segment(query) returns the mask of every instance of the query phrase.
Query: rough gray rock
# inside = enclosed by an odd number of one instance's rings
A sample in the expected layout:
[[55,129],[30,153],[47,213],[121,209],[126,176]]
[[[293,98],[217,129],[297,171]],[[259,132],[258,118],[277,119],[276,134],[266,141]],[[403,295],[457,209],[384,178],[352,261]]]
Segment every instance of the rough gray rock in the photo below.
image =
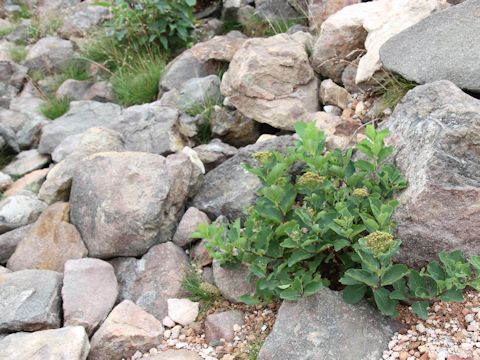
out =
[[10,270],[15,271],[26,269],[42,269],[63,272],[65,262],[70,259],[84,258],[87,254],[87,250],[75,226],[69,223],[69,204],[59,202],[52,205],[45,210],[31,227],[28,233],[17,246],[15,251],[8,261],[7,266]]
[[5,274],[0,274],[0,307],[2,310],[0,313],[0,331],[34,331],[53,328],[57,328],[61,326],[61,319],[60,315],[61,307],[61,301],[60,292],[63,274],[48,270],[23,270]]
[[234,147],[224,143],[219,139],[213,139],[207,144],[203,144],[198,146],[193,149],[197,154],[200,159],[204,165],[207,172],[213,169],[229,158],[237,154],[239,150]]
[[65,114],[43,127],[40,141],[38,149],[40,153],[48,154],[52,153],[55,149],[67,136],[79,134],[92,127],[104,127],[111,128],[121,121],[121,107],[112,103],[103,103],[92,101],[75,101],[70,104],[70,110]]
[[18,194],[10,196],[1,201],[0,202],[0,234],[32,223],[36,220],[47,206],[47,204],[39,200],[32,192],[23,192]]
[[75,360],[86,360],[90,347],[88,337],[83,328],[78,326],[70,327],[63,327],[65,328],[39,331],[32,333],[18,333],[9,335],[0,342],[0,358],[4,359],[27,360],[58,360],[62,359]]
[[137,152],[105,152],[90,156],[75,170],[70,198],[72,223],[76,225],[89,251],[90,257],[108,258],[119,256],[142,256],[153,244],[170,240],[179,218],[182,214],[184,204],[198,180],[201,171],[183,154],[173,155],[166,158],[159,155]]
[[238,154],[227,160],[211,171],[207,173],[203,184],[194,198],[191,205],[208,214],[210,218],[215,218],[221,215],[225,215],[232,220],[243,216],[243,210],[254,203],[256,196],[256,192],[260,186],[260,181],[256,176],[248,172],[243,166],[244,162],[253,165],[257,163],[253,158],[253,154],[258,151],[265,151],[272,150],[283,151],[294,144],[293,136],[281,136],[274,139],[248,146],[240,150]]
[[72,42],[55,37],[50,36],[41,39],[37,42],[29,49],[25,60],[24,65],[30,69],[41,71],[48,73],[59,69],[70,60],[73,59],[74,51]]
[[50,157],[39,153],[36,149],[29,150],[23,151],[16,156],[14,160],[7,165],[2,171],[10,175],[18,176],[22,176],[32,171],[45,167],[50,161]]
[[466,254],[480,254],[480,246],[478,242],[480,231],[480,151],[480,101],[464,93],[449,81],[439,81],[417,87],[408,93],[384,125],[390,129],[391,141],[395,147],[394,161],[406,178],[409,185],[398,197],[400,204],[394,217],[398,224],[396,236],[404,242],[399,260],[411,265],[423,265],[425,261],[435,259],[439,251],[459,249]]
[[246,146],[255,142],[260,135],[257,122],[245,116],[237,110],[233,111],[229,111],[225,108],[216,106],[210,120],[211,129],[213,134],[221,138],[225,142],[236,147]]
[[151,315],[142,310],[141,308],[130,301],[124,301],[115,307],[105,321],[91,339],[91,350],[88,357],[91,360],[107,360],[129,358],[137,351],[144,352],[148,351],[151,347],[156,347],[163,337],[163,333],[164,329],[161,322]]
[[179,132],[178,125],[179,112],[175,108],[164,106],[158,101],[153,103],[133,106],[123,110],[122,119],[114,128],[124,136],[126,150],[135,151],[141,151],[160,155],[164,155],[179,151],[186,145],[186,142]]
[[3,191],[13,184],[13,181],[10,175],[0,172],[0,191]]
[[118,285],[112,265],[99,259],[85,258],[86,259],[70,260],[65,263],[65,267],[62,291],[63,311],[65,326],[79,325],[84,327],[88,335],[92,335],[97,326],[105,319],[115,303],[118,295]]
[[28,234],[31,228],[32,224],[23,226],[7,232],[1,235],[0,236],[0,263],[6,263],[7,261],[14,252],[19,242],[25,238]]
[[61,99],[66,98],[76,101],[84,99],[85,95],[90,88],[94,84],[88,80],[84,80],[66,79],[60,86],[57,90],[55,95],[57,99]]
[[227,342],[233,341],[235,334],[233,328],[235,324],[240,326],[244,324],[244,315],[241,311],[237,310],[229,310],[224,312],[216,313],[207,316],[205,320],[205,338],[208,344],[209,343],[215,340],[223,339]]
[[186,295],[182,287],[182,283],[188,270],[188,258],[184,251],[179,247],[171,242],[166,243],[154,246],[140,259],[130,258],[117,258],[110,261],[114,268],[120,286],[119,301],[126,300],[131,300],[148,312],[154,315],[159,319],[163,319],[168,313],[167,299],[172,298],[180,298]]
[[196,352],[182,349],[183,350],[174,350],[170,349],[170,350],[165,351],[158,354],[157,355],[149,356],[149,360],[202,360],[202,358]]
[[173,107],[186,112],[203,110],[203,109],[212,104],[221,103],[222,97],[220,91],[220,78],[215,75],[210,75],[202,78],[193,78],[188,80],[177,89],[173,89],[163,94],[163,95],[159,102],[163,105]]
[[0,105],[3,107],[8,108],[10,103],[11,103],[11,99],[15,97],[21,88],[28,71],[28,68],[9,61],[0,61]]
[[349,305],[344,302],[340,293],[325,288],[318,293],[296,302],[284,301],[279,310],[273,330],[266,340],[258,356],[258,360],[274,360],[278,359],[293,360],[322,359],[362,360],[376,360],[381,358],[385,347],[398,327],[393,320],[383,317],[377,309],[365,302],[355,305]]
[[291,6],[287,0],[255,0],[256,8],[255,14],[259,16],[264,19],[271,21],[281,21],[298,20],[298,22],[302,22],[302,16]]
[[244,264],[231,268],[224,268],[220,266],[218,262],[214,261],[213,264],[213,273],[215,284],[225,298],[233,302],[237,303],[241,302],[240,297],[244,295],[252,295],[255,291],[255,283],[248,280],[249,274],[248,268]]
[[107,81],[99,81],[94,83],[85,94],[83,100],[102,102],[108,103],[109,102],[115,102],[116,98],[111,83]]
[[200,224],[210,224],[210,220],[207,215],[203,212],[194,207],[190,207],[186,211],[181,220],[174,235],[172,240],[175,244],[179,246],[184,247],[188,245],[195,240],[191,236],[192,233],[195,232]]
[[461,88],[480,93],[480,64],[478,60],[480,49],[476,36],[480,31],[480,23],[477,16],[480,11],[480,3],[475,0],[470,0],[449,8],[443,11],[435,13],[393,37],[380,48],[380,57],[384,67],[390,70],[418,83],[426,83],[441,80],[449,80]]
[[49,204],[59,201],[68,201],[73,175],[77,167],[81,165],[82,161],[89,156],[99,152],[112,151],[124,151],[124,144],[122,136],[114,130],[103,128],[90,128],[81,134],[69,136],[60,144],[52,154],[57,158],[66,156],[66,158],[54,166],[49,172],[46,180],[42,185],[38,195],[39,199]]
[[108,7],[92,5],[85,3],[83,3],[72,9],[72,13],[63,19],[63,26],[57,31],[63,38],[81,37],[85,37],[88,33],[96,28],[104,21],[109,18],[110,12]]

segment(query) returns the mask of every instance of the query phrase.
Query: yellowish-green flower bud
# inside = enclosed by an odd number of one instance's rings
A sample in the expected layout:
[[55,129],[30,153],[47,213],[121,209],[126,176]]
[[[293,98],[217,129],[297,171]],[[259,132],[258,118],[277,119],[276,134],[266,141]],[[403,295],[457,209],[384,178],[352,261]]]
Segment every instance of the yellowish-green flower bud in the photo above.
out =
[[215,286],[214,285],[207,282],[202,282],[200,285],[200,289],[207,293],[211,294],[212,295],[218,296],[221,294],[219,289]]
[[305,173],[299,178],[298,183],[299,185],[309,187],[313,187],[319,185],[320,185],[324,182],[325,178],[317,173],[311,172],[312,171],[308,171]]
[[258,161],[259,163],[264,164],[268,162],[273,155],[272,152],[266,151],[258,151],[253,154],[254,159]]
[[366,247],[370,249],[373,253],[377,255],[388,252],[390,248],[394,243],[394,236],[389,233],[380,231],[376,231],[372,233],[365,237],[365,243]]
[[364,198],[368,196],[369,194],[368,190],[365,188],[356,188],[355,190],[354,188],[353,195],[356,197],[360,198]]

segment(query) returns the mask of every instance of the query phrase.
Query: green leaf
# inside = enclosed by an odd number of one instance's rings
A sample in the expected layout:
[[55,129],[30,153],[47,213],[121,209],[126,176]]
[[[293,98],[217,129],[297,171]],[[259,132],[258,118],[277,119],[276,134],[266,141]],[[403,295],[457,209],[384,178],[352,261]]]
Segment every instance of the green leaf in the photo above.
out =
[[390,267],[388,269],[382,277],[381,280],[381,285],[383,286],[390,285],[396,282],[405,276],[409,273],[409,270],[407,266],[402,264],[396,264],[398,265],[393,265]]
[[469,263],[478,271],[480,271],[480,256],[471,256],[469,260]]
[[429,303],[425,301],[417,301],[412,304],[412,309],[415,314],[420,318],[424,320],[427,320],[428,318],[428,307]]
[[318,280],[313,280],[306,285],[305,284],[304,291],[304,296],[308,296],[312,295],[316,293],[324,286],[322,281]]
[[452,289],[448,290],[440,297],[442,301],[449,302],[460,302],[464,301],[464,299],[462,291],[458,289]]
[[[371,287],[376,287],[378,284],[378,277],[374,274],[366,270],[362,269],[350,269],[345,272],[344,278],[349,278],[361,283],[363,283]],[[346,283],[341,282],[344,284]]]
[[344,288],[342,294],[343,299],[346,303],[351,304],[355,304],[362,300],[366,292],[367,288],[368,287],[363,284],[360,284],[356,285],[349,285]]
[[344,239],[338,239],[340,240],[335,240],[333,243],[334,248],[337,252],[348,246],[352,245],[351,244],[348,240]]
[[374,299],[377,306],[382,313],[389,316],[396,317],[399,315],[396,309],[397,302],[398,301],[390,298],[390,293],[387,289],[383,288],[378,288],[380,289],[375,290],[373,294],[374,294]]
[[309,258],[315,255],[302,250],[297,250],[292,253],[292,254],[288,259],[288,266],[291,267],[297,263],[301,261]]
[[257,305],[260,301],[258,298],[250,295],[243,295],[241,296],[240,296],[239,300],[244,303],[248,305]]

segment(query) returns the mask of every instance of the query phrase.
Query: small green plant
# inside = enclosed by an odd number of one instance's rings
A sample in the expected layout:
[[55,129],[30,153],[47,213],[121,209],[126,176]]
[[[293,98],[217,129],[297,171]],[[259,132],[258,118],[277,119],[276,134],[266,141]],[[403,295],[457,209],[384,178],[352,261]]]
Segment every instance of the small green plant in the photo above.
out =
[[222,101],[221,97],[207,97],[201,102],[192,104],[186,111],[187,114],[191,116],[196,116],[200,115],[201,121],[197,124],[198,134],[198,138],[202,144],[206,144],[211,140],[212,136],[211,126],[210,122],[216,105],[221,105]]
[[262,37],[268,37],[276,35],[287,32],[289,28],[296,24],[303,22],[303,19],[284,19],[270,20],[254,15],[249,20],[243,27],[242,30],[245,34],[249,36]]
[[25,47],[21,46],[15,46],[10,49],[10,56],[13,61],[20,64],[21,63],[24,61],[27,55],[27,51],[26,51]]
[[115,4],[112,8],[112,12],[113,16],[111,21],[106,23],[107,33],[121,43],[128,42],[136,42],[141,45],[156,43],[160,43],[166,52],[179,48],[186,47],[190,40],[190,32],[194,27],[194,23],[193,8],[196,4],[196,0],[139,0],[132,4],[126,0],[116,0]]
[[399,75],[385,72],[373,78],[376,83],[374,87],[374,93],[381,96],[379,104],[376,111],[377,115],[379,114],[388,108],[393,110],[401,99],[404,97],[407,92],[417,86],[415,82],[407,80]]
[[42,105],[40,109],[43,115],[45,115],[49,119],[53,120],[65,114],[69,110],[70,106],[70,99],[66,98],[58,99],[52,96],[49,96]]
[[0,29],[0,38],[4,37],[8,35],[13,32],[15,28],[12,26],[8,26],[10,27],[7,27]]
[[219,289],[213,285],[202,280],[199,275],[194,269],[188,271],[186,276],[183,281],[182,284],[183,289],[189,294],[189,299],[196,302],[200,302],[201,306],[201,313],[213,306],[216,302],[222,298]]
[[[211,256],[223,266],[245,263],[256,282],[255,295],[241,298],[248,303],[267,302],[274,298],[293,300],[316,293],[323,285],[343,290],[343,298],[350,303],[355,303],[366,297],[372,298],[382,313],[393,316],[398,315],[396,307],[400,301],[410,304],[417,315],[426,319],[428,305],[434,300],[463,301],[462,291],[467,285],[480,290],[480,280],[476,278],[480,268],[480,257],[474,256],[467,262],[459,251],[439,254],[440,262],[433,261],[420,272],[403,264],[394,264],[393,259],[402,244],[391,235],[396,227],[391,217],[399,203],[392,198],[396,192],[406,187],[406,182],[398,170],[387,160],[394,148],[385,145],[384,139],[388,134],[387,130],[376,131],[372,124],[365,128],[366,139],[356,145],[356,150],[363,156],[353,159],[353,149],[325,151],[325,134],[315,128],[314,124],[299,123],[294,126],[299,138],[295,146],[285,153],[273,152],[256,152],[257,167],[246,165],[247,170],[258,176],[262,184],[255,204],[247,210],[244,226],[239,219],[226,227],[216,224],[200,226],[194,237],[208,239],[206,246]],[[292,171],[302,163],[304,168],[298,173]]]
[[247,345],[246,354],[247,354],[245,358],[243,359],[250,360],[257,360],[259,354],[261,349],[264,342],[264,340],[257,339],[256,341]]
[[28,5],[22,2],[19,5],[19,10],[14,11],[11,15],[11,18],[14,22],[18,22],[22,20],[23,19],[29,19],[32,15],[32,14]]
[[60,19],[56,18],[34,18],[27,28],[28,42],[30,43],[34,43],[40,39],[47,36],[55,34],[58,29],[64,24]]

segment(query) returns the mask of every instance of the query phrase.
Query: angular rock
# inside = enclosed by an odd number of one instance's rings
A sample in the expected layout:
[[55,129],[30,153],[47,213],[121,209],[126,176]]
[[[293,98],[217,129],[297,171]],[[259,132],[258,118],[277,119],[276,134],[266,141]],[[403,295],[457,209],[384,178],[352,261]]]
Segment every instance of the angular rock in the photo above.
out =
[[118,285],[112,265],[99,259],[85,258],[86,259],[69,260],[65,263],[65,267],[62,291],[63,311],[65,326],[70,326],[79,325],[84,327],[89,337],[101,322],[106,318],[116,301],[118,294]]
[[92,85],[84,95],[83,100],[102,102],[108,103],[109,102],[115,102],[115,95],[111,84],[107,81],[98,81]]
[[[318,32],[323,22],[330,16],[334,14],[343,8],[350,5],[356,4],[361,2],[361,0],[308,0],[304,2],[309,2],[306,11],[308,18],[310,29],[311,31]],[[298,0],[289,0],[290,3],[297,2],[298,4]]]
[[171,349],[152,356],[149,356],[149,360],[202,360],[202,359],[196,352],[182,349],[183,350],[173,350]]
[[6,191],[4,193],[5,196],[10,196],[21,193],[21,192],[30,191],[35,194],[37,193],[45,179],[50,169],[46,168],[45,169],[41,169],[33,171],[25,175],[13,183],[10,188]]
[[39,198],[49,204],[59,201],[68,201],[73,175],[78,166],[81,166],[83,160],[89,156],[99,152],[112,151],[124,151],[124,144],[122,136],[115,131],[105,128],[90,128],[78,136],[78,141],[76,135],[68,136],[60,145],[59,153],[72,151],[65,159],[53,167],[50,171],[38,194]]
[[0,61],[0,105],[6,108],[8,108],[11,102],[11,99],[15,97],[21,88],[28,71],[27,67],[19,65],[10,61]]
[[40,153],[48,154],[52,153],[57,146],[68,136],[82,133],[86,130],[93,127],[104,127],[111,128],[121,121],[121,107],[115,104],[109,103],[103,103],[92,101],[75,101],[70,104],[70,110],[65,114],[54,121],[43,127],[40,141],[38,149]]
[[255,142],[259,136],[258,123],[240,113],[239,111],[229,111],[222,107],[216,106],[210,120],[210,126],[213,134],[218,136],[227,143],[237,147],[246,146]]
[[205,338],[208,344],[213,341],[223,339],[227,342],[234,341],[235,333],[233,328],[235,324],[240,326],[244,324],[244,315],[241,311],[237,310],[229,310],[224,312],[216,313],[207,316],[205,320]]
[[244,168],[243,164],[247,163],[254,166],[256,162],[253,158],[254,152],[271,150],[284,151],[289,147],[292,147],[294,143],[293,137],[289,136],[282,136],[271,140],[248,146],[240,150],[238,154],[227,160],[205,175],[205,180],[196,195],[193,199],[191,205],[206,213],[211,218],[215,218],[221,215],[225,215],[232,220],[244,216],[243,210],[254,203],[256,199],[256,192],[260,186],[260,180],[254,175],[250,173]]
[[223,77],[221,87],[222,94],[226,97],[225,102],[237,108],[242,114],[259,122],[265,123],[280,129],[292,130],[294,122],[303,119],[309,120],[309,114],[318,110],[317,79],[310,65],[307,53],[305,49],[309,38],[304,36],[280,34],[269,38],[256,38],[247,40],[234,56],[228,70]]
[[230,62],[234,55],[248,38],[245,35],[238,31],[232,31],[225,35],[213,37],[211,40],[197,44],[190,49],[194,57],[202,63],[206,62],[210,60],[214,60]]
[[351,146],[358,142],[363,138],[363,134],[358,131],[362,126],[360,119],[344,119],[338,116],[324,112],[317,112],[314,117],[316,127],[323,131],[327,136],[327,149],[344,148],[348,146]]
[[266,20],[271,21],[284,21],[293,20],[297,19],[300,23],[301,15],[291,6],[287,0],[255,0],[256,8],[255,14],[260,17]]
[[312,63],[315,70],[322,75],[340,84],[343,70],[366,49],[366,53],[360,60],[356,75],[356,82],[360,83],[369,79],[381,66],[379,51],[381,46],[390,38],[407,28],[448,5],[444,0],[381,0],[346,6],[323,22],[320,33],[313,48]]
[[82,80],[66,79],[60,86],[57,90],[55,95],[57,99],[61,99],[66,98],[77,101],[79,100],[83,100],[87,92],[93,84],[90,80]]
[[160,155],[164,155],[179,151],[186,145],[186,141],[182,137],[178,130],[178,121],[179,113],[175,108],[164,106],[158,101],[153,103],[133,106],[123,110],[122,119],[114,128],[123,135],[125,142],[126,150],[135,151],[141,151]]
[[166,243],[154,246],[139,260],[132,258],[117,258],[110,261],[113,266],[120,286],[119,300],[131,300],[148,312],[162,320],[167,315],[168,310],[167,303],[167,299],[174,298],[180,298],[186,295],[183,289],[182,284],[188,270],[188,257],[182,249],[171,242]]
[[50,161],[50,157],[45,155],[41,154],[35,149],[24,151],[18,154],[12,162],[1,170],[5,173],[9,175],[22,176],[30,172],[41,168],[46,166]]
[[22,239],[26,238],[32,226],[32,224],[23,226],[11,231],[9,231],[1,235],[0,236],[0,263],[6,263],[7,261],[14,252],[18,244]]
[[15,271],[26,269],[37,269],[58,271],[63,272],[65,261],[72,259],[78,259],[87,256],[87,250],[75,226],[69,223],[69,204],[60,202],[52,205],[46,209],[32,226],[28,234],[17,246],[15,251],[8,261],[7,266],[10,270]]
[[32,192],[24,192],[6,198],[0,202],[0,234],[34,222],[40,215],[47,206],[47,204],[39,200]]
[[178,89],[187,81],[193,78],[197,78],[215,74],[219,66],[208,61],[205,64],[192,55],[191,50],[186,50],[167,65],[161,77],[159,86],[161,90],[161,93],[173,89]]
[[224,143],[219,139],[213,139],[207,144],[203,144],[198,146],[193,149],[197,154],[200,159],[204,165],[207,172],[211,170],[216,167],[229,158],[237,154],[239,150],[234,147]]
[[478,1],[471,0],[437,13],[435,13],[391,38],[380,48],[380,57],[384,67],[390,70],[418,83],[426,83],[441,80],[449,80],[461,88],[480,93],[480,66],[477,60],[480,50],[473,34],[480,32],[480,23],[477,16],[480,11],[480,5]]
[[93,336],[91,340],[91,349],[88,358],[91,360],[109,360],[113,359],[130,358],[136,351],[147,352],[151,347],[156,347],[163,337],[163,333],[164,329],[160,321],[130,301],[126,300],[116,306],[99,329]]
[[3,191],[13,184],[13,182],[11,176],[2,172],[0,172],[0,191]]
[[207,242],[207,240],[203,239],[196,244],[195,244],[192,250],[191,251],[191,258],[194,263],[201,267],[203,267],[211,264],[213,260],[209,253],[208,252],[205,246]]
[[408,93],[385,124],[390,130],[392,143],[396,149],[393,159],[408,182],[408,187],[398,197],[400,204],[394,216],[397,225],[397,237],[403,242],[398,260],[411,265],[423,265],[426,261],[433,260],[440,251],[459,249],[465,254],[480,254],[480,245],[477,240],[480,233],[480,154],[480,101],[464,93],[449,81],[439,81],[414,88]]
[[240,297],[244,295],[252,295],[255,291],[255,283],[248,280],[249,274],[248,268],[244,264],[231,268],[224,268],[220,266],[218,262],[214,261],[213,264],[213,273],[215,284],[221,292],[222,296],[231,301],[237,303],[241,302]]
[[173,89],[163,94],[162,98],[159,101],[161,105],[173,107],[185,112],[197,111],[201,111],[208,106],[221,102],[222,98],[220,91],[220,78],[215,75],[210,75],[202,78],[193,78],[188,80],[178,89]]
[[172,240],[175,244],[179,246],[184,247],[188,245],[195,240],[191,236],[192,233],[195,232],[200,224],[210,224],[210,220],[207,215],[203,212],[199,210],[194,207],[190,207],[186,211],[181,220],[174,235]]
[[[44,104],[44,100],[40,98],[36,97],[26,97],[20,96],[13,99],[10,103],[10,110],[19,112],[28,116],[31,121],[42,122],[47,121],[47,118],[42,114],[41,109],[42,105]],[[52,123],[49,120],[48,123]]]
[[194,39],[194,43],[199,43],[207,41],[211,39],[215,36],[223,33],[223,22],[216,18],[207,18],[203,19],[197,19],[196,25],[191,34],[192,38]]
[[[68,136],[59,144],[51,154],[51,159],[52,157],[53,162],[58,163],[65,159],[79,147],[80,140],[84,133],[80,133],[82,134],[77,134]],[[89,130],[85,131],[88,132]]]
[[[355,305],[349,305],[344,302],[340,293],[324,288],[317,294],[295,302],[284,301],[280,308],[275,324],[271,333],[267,338],[258,356],[258,360],[280,359],[278,358],[305,360],[314,358],[323,359],[361,360],[380,359],[385,347],[398,327],[397,323],[383,316],[376,308],[365,302]],[[348,346],[339,346],[339,344],[348,344]]]
[[85,3],[83,3],[74,8],[71,14],[63,19],[63,26],[58,31],[59,35],[64,38],[83,37],[96,28],[104,21],[109,18],[110,13],[108,7],[92,5]]
[[199,302],[193,302],[188,299],[179,299],[173,298],[167,300],[168,308],[168,317],[175,322],[183,326],[189,325],[194,322],[197,318],[199,311]]
[[34,331],[53,328],[57,328],[61,326],[61,302],[60,291],[62,280],[62,274],[48,270],[24,270],[16,272],[8,273],[0,275],[0,308],[3,309],[0,313],[0,331]]
[[30,69],[41,71],[48,73],[59,69],[70,60],[73,58],[74,52],[72,42],[55,37],[50,36],[41,39],[30,48],[25,59],[24,65]]
[[336,84],[332,80],[328,79],[321,82],[319,94],[322,104],[327,105],[333,105],[338,107],[342,109],[346,109],[351,101],[353,100],[351,96],[347,90]]
[[109,258],[116,256],[142,256],[153,244],[170,240],[187,198],[201,172],[185,155],[175,155],[166,159],[158,155],[136,152],[106,152],[93,155],[84,160],[81,167],[77,167],[74,175],[70,198],[72,223],[76,225],[89,251],[90,257]]
[[56,360],[60,359],[79,360],[86,360],[90,347],[88,337],[83,328],[78,326],[68,327],[63,328],[39,331],[32,333],[20,333],[12,334],[3,339],[0,344],[0,358],[5,359],[28,360]]

